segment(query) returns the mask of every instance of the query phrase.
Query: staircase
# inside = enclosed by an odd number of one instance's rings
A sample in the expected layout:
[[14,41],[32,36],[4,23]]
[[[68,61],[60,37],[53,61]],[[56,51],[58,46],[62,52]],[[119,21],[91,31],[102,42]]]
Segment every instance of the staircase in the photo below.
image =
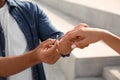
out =
[[103,72],[103,76],[105,79],[106,80],[120,80],[120,66],[107,66],[109,67],[104,67]]
[[[48,80],[120,80],[120,55],[113,50],[103,42],[101,41],[98,42],[93,44],[92,44],[88,47],[84,49],[77,49],[79,48],[74,49],[71,53],[71,56],[68,58],[62,58],[54,65],[52,65],[44,64],[45,68],[46,75]],[[91,2],[90,2],[87,0],[33,0],[38,3],[40,7],[44,10],[49,17],[52,22],[56,27],[57,28],[65,33],[68,31],[73,29],[75,25],[80,24],[78,23],[84,22],[90,24],[90,26],[102,28],[106,29],[120,36],[120,13],[120,7],[118,4],[120,1],[118,0],[111,0],[111,1],[107,0],[101,0],[97,2],[96,1],[96,0],[91,0]],[[102,3],[102,1],[106,2],[109,1],[109,4],[103,4]],[[97,3],[100,3],[103,5],[102,7]],[[117,1],[115,2],[114,6],[112,1]],[[116,8],[111,7],[113,6],[116,7]],[[116,9],[118,9],[119,7],[119,10]]]

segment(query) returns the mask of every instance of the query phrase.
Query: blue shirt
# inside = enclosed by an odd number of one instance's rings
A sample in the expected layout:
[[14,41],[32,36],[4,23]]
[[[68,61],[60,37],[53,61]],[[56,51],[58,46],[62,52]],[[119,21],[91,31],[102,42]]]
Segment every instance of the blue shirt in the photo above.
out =
[[[29,47],[29,50],[32,50],[37,47],[40,43],[40,41],[43,41],[49,38],[56,38],[56,35],[58,35],[62,36],[64,34],[56,29],[55,28],[50,22],[46,14],[39,8],[38,7],[37,5],[30,2],[25,2],[17,0],[7,0],[7,3],[9,7],[9,12],[14,19],[15,19],[23,33],[26,39],[27,43]],[[33,80],[46,80],[45,73],[44,74],[43,64],[41,63],[39,64],[38,64],[32,67]],[[4,33],[0,24],[0,56],[5,57],[5,42]],[[6,78],[0,78],[0,80],[6,80]]]

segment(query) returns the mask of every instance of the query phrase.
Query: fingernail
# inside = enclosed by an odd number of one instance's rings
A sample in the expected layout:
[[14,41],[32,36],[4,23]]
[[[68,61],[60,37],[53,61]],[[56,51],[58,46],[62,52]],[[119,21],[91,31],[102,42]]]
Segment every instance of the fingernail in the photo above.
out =
[[73,44],[71,46],[72,49],[76,48],[76,46],[77,45]]
[[62,39],[59,40],[62,41]]

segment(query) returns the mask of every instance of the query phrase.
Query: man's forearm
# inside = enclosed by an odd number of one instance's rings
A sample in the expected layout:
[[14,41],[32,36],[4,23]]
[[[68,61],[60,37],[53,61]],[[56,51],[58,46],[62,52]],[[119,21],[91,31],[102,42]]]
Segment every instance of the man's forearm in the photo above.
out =
[[15,74],[26,69],[26,68],[30,67],[40,62],[41,61],[38,62],[37,58],[36,60],[36,56],[34,52],[32,51],[31,51],[27,53],[19,56],[17,56],[11,57],[13,56],[9,57],[0,57],[0,77],[7,77],[11,75]]

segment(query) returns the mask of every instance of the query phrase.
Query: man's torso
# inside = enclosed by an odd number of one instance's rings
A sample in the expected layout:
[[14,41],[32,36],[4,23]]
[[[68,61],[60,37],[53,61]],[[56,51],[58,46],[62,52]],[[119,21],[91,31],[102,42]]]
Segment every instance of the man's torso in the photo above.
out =
[[[8,56],[13,56],[20,55],[28,51],[28,47],[25,37],[23,33],[19,27],[17,23],[14,18],[10,15],[8,9],[8,5],[6,4],[1,8],[0,9],[0,21],[2,28],[4,32],[5,40],[5,55]],[[17,74],[10,77],[9,76],[9,80],[23,80],[21,79],[28,80],[32,80],[32,77],[31,68],[28,69]]]

